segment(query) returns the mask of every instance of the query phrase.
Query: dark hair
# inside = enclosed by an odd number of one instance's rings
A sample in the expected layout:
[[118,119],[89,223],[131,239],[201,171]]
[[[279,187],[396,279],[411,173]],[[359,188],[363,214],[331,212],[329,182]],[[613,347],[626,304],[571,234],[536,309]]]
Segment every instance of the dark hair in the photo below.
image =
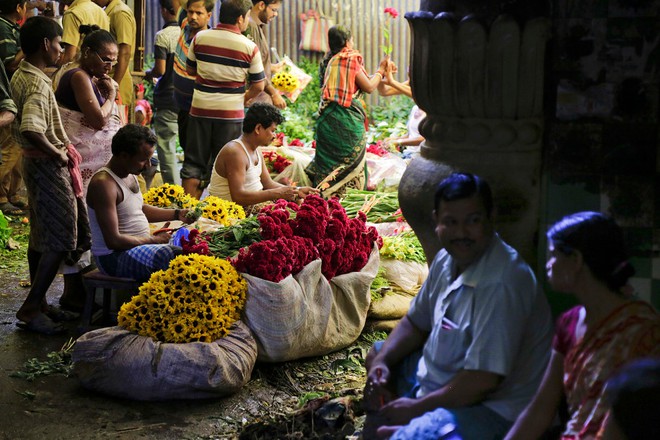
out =
[[250,11],[253,6],[252,2],[249,0],[224,0],[221,4],[219,14],[219,22],[223,24],[228,24],[235,25],[238,21],[239,17],[244,16]]
[[243,124],[243,132],[248,133],[253,132],[257,124],[261,124],[265,128],[270,127],[273,123],[280,124],[284,121],[284,117],[278,108],[270,104],[258,102],[251,105],[246,112]]
[[252,0],[253,5],[255,5],[255,6],[259,3],[263,1],[266,6],[276,3],[280,3],[284,0]]
[[0,0],[0,14],[4,15],[9,14],[16,12],[17,5],[24,5],[29,0]]
[[88,48],[94,51],[99,51],[105,46],[109,44],[117,45],[117,42],[114,36],[109,32],[100,28],[98,25],[80,25],[79,30],[80,34],[85,36],[80,48]]
[[155,134],[148,127],[135,124],[127,124],[119,129],[112,139],[111,148],[113,156],[116,156],[123,152],[128,154],[130,156],[137,154],[143,142],[145,142],[153,146],[157,141]]
[[186,11],[189,5],[191,4],[201,2],[203,2],[205,8],[207,12],[212,12],[215,6],[215,0],[189,0],[186,6]]
[[470,173],[453,173],[438,184],[434,199],[434,207],[437,212],[441,201],[449,202],[469,198],[476,195],[480,197],[482,201],[489,219],[492,218],[493,210],[494,206],[492,192],[489,184],[484,180],[478,176]]
[[175,16],[176,12],[174,8],[172,0],[159,0],[159,4],[161,8],[165,9],[171,14]]
[[334,25],[328,31],[328,41],[330,50],[326,54],[319,65],[319,82],[322,87],[324,84],[324,79],[328,64],[331,58],[343,49],[352,36],[351,31],[343,26],[339,25]]
[[660,438],[660,426],[656,418],[660,410],[660,359],[652,359],[648,358],[635,361],[627,365],[615,376],[608,381],[605,390],[606,397],[611,404],[611,415],[617,424],[628,439],[643,440],[654,440]]
[[43,16],[35,16],[27,19],[20,29],[20,44],[21,48],[26,55],[31,55],[37,53],[42,45],[44,39],[53,40],[59,36],[61,37],[63,33],[62,28],[56,20]]
[[611,218],[600,213],[587,211],[569,215],[563,218],[552,226],[547,233],[547,237],[554,247],[568,256],[575,251],[579,251],[582,255],[585,263],[597,279],[605,283],[612,291],[616,292],[627,283],[628,279],[635,273],[634,267],[629,263],[622,229]]

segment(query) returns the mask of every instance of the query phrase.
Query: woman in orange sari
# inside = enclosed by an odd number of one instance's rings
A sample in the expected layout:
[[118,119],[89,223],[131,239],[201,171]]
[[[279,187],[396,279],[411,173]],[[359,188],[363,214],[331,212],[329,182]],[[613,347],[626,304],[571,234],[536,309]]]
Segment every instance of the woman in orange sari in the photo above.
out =
[[600,439],[609,406],[603,392],[606,381],[625,365],[634,359],[660,355],[660,315],[646,302],[634,300],[624,294],[628,280],[634,273],[634,269],[627,260],[622,231],[612,219],[596,212],[582,212],[565,217],[548,231],[549,258],[546,267],[550,284],[555,290],[574,294],[582,305],[569,310],[558,318],[551,358],[542,383],[532,401],[519,417],[506,439],[538,439],[552,423],[561,399],[565,397],[570,417],[561,436],[562,440],[578,440]]

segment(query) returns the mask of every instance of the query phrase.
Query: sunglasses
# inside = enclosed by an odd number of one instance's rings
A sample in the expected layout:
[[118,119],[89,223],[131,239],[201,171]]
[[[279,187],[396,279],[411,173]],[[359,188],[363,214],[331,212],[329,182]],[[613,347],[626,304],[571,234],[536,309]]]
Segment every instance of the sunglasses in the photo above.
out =
[[102,63],[111,68],[115,66],[117,64],[117,60],[104,59],[95,51],[93,51]]

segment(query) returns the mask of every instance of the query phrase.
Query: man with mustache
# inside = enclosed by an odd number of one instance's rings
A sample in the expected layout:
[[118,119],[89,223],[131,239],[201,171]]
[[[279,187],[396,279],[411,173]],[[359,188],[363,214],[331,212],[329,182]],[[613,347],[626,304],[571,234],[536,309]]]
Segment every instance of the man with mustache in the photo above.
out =
[[156,137],[148,127],[132,124],[128,124],[120,129],[112,139],[112,157],[105,167],[98,170],[90,181],[86,198],[92,235],[92,253],[99,269],[108,275],[146,281],[153,272],[166,269],[173,258],[181,252],[181,248],[167,244],[171,237],[171,229],[159,230],[152,234],[149,227],[149,222],[160,222],[179,221],[190,224],[193,220],[187,216],[188,210],[160,208],[144,204],[138,181],[137,176],[148,168],[155,149]]
[[376,344],[367,357],[368,380],[365,389],[365,402],[371,421],[365,425],[365,434],[369,427],[376,428],[378,437],[421,439],[438,438],[453,430],[464,440],[501,438],[532,397],[541,379],[547,362],[552,332],[550,313],[546,298],[537,286],[533,272],[513,248],[509,247],[494,231],[493,220],[494,208],[490,186],[479,177],[468,173],[454,173],[439,184],[435,198],[436,233],[444,249],[437,254],[430,268],[429,276],[413,301],[409,311],[382,345]]

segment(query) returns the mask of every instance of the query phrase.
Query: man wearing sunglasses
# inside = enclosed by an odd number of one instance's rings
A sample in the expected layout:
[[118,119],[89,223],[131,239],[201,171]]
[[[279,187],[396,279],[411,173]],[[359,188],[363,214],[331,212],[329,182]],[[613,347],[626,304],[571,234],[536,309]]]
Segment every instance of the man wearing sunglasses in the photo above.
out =
[[271,103],[280,109],[286,108],[286,102],[280,94],[270,82],[271,74],[270,46],[265,34],[265,26],[271,22],[277,16],[282,5],[282,0],[252,0],[253,6],[250,12],[250,18],[247,31],[248,38],[254,41],[258,46],[262,59],[266,79],[264,91],[251,101],[247,103],[248,107],[253,102],[262,102]]

